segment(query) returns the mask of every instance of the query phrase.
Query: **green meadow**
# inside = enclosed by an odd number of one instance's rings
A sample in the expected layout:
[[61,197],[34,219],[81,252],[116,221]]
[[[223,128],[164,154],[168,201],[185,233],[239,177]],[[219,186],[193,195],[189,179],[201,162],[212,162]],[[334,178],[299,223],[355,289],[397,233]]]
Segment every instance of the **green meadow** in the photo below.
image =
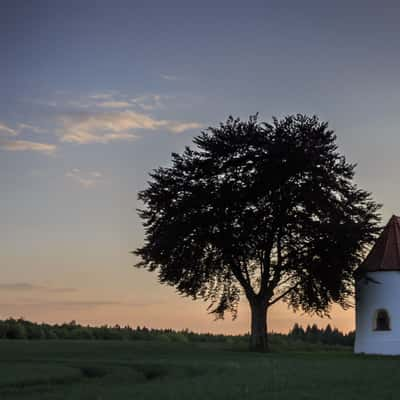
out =
[[142,341],[24,341],[0,340],[0,399],[98,399],[191,399],[195,400],[232,399],[363,399],[398,399],[400,395],[400,357],[354,356],[350,350],[319,347],[304,349],[282,350],[264,354],[248,352],[241,346],[234,344],[148,342]]

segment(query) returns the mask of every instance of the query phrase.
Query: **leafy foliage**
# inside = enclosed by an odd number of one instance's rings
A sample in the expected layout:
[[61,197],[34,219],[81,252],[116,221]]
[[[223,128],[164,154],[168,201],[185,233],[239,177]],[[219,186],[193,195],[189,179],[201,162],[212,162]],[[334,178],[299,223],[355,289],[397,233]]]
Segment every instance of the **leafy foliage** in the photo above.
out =
[[379,207],[367,192],[358,188],[353,182],[355,165],[347,163],[337,149],[336,137],[325,122],[320,122],[318,118],[299,114],[279,120],[274,118],[272,123],[259,123],[256,114],[246,122],[231,117],[217,128],[211,127],[194,139],[195,149],[187,147],[182,154],[172,154],[172,165],[153,170],[148,187],[138,194],[146,207],[138,212],[144,222],[146,239],[145,244],[133,253],[142,259],[136,266],[157,272],[160,282],[174,286],[180,294],[209,301],[211,312],[220,318],[229,310],[235,317],[240,296],[244,293],[252,307],[260,304],[261,315],[271,305],[282,299],[293,308],[321,315],[329,313],[330,306],[334,301],[345,308],[349,306],[348,299],[353,293],[353,271],[360,262],[368,245],[372,243],[378,231]]

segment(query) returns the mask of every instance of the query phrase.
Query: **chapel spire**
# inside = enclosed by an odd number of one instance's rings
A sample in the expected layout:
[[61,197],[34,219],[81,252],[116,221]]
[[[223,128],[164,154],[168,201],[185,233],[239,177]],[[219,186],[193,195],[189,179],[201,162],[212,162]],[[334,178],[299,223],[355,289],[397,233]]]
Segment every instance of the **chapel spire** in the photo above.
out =
[[393,215],[372,249],[360,267],[360,271],[390,271],[396,270],[400,271],[400,217]]

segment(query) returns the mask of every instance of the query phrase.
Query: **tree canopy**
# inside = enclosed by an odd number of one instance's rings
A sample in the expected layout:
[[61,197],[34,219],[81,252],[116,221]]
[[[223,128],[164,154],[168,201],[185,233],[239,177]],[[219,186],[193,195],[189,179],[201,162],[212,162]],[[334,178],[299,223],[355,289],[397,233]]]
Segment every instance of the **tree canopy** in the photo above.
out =
[[266,313],[268,308],[281,299],[294,309],[322,315],[328,313],[333,302],[347,308],[349,298],[353,293],[353,272],[362,259],[366,246],[371,244],[379,230],[379,207],[367,192],[359,188],[353,181],[355,165],[347,162],[344,156],[339,153],[334,132],[316,117],[297,114],[267,123],[260,123],[256,114],[245,121],[231,117],[217,127],[210,127],[192,140],[196,148],[186,147],[182,154],[172,153],[172,165],[154,170],[147,187],[138,194],[145,207],[138,212],[145,225],[145,244],[133,253],[142,258],[136,266],[156,272],[161,283],[174,286],[180,294],[209,301],[211,313],[222,318],[227,310],[236,315],[238,303],[243,294],[247,299],[252,311],[251,329],[254,347],[266,349]]

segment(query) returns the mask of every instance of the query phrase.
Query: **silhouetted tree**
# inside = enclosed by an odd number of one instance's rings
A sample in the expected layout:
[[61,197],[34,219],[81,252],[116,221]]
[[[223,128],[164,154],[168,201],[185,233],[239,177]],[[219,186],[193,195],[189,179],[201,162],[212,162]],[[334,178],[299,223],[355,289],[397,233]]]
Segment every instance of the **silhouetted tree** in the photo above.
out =
[[146,207],[138,212],[145,225],[145,245],[133,252],[142,259],[135,266],[157,272],[160,282],[174,286],[180,294],[209,301],[211,312],[221,319],[226,311],[231,311],[235,317],[240,296],[244,294],[251,308],[251,344],[254,349],[267,350],[266,324],[268,307],[283,299],[293,308],[321,315],[329,313],[331,303],[336,302],[344,308],[348,306],[347,299],[353,292],[353,270],[360,261],[366,246],[372,242],[378,231],[378,206],[367,192],[360,189],[352,182],[355,166],[346,162],[344,157],[338,152],[333,131],[316,117],[301,115],[289,116],[281,120],[274,118],[272,123],[258,123],[256,114],[246,122],[231,118],[216,128],[209,128],[193,140],[197,149],[186,148],[182,154],[172,153],[172,166],[154,169],[147,188],[139,193],[139,198]]

